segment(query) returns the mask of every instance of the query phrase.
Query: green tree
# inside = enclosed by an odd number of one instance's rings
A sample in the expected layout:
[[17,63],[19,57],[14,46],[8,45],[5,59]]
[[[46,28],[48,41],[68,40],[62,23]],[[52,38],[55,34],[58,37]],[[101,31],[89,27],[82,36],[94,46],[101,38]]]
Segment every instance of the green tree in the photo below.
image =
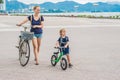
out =
[[3,3],[3,0],[0,0],[0,4]]

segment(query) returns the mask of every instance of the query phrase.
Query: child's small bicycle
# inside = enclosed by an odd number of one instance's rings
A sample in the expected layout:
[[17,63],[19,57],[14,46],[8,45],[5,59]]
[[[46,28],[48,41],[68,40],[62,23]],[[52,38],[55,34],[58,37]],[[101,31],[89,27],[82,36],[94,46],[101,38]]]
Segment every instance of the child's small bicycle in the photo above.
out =
[[64,51],[63,53],[63,49],[66,49],[63,47],[55,47],[55,49],[58,49],[56,53],[55,51],[51,58],[51,62],[52,66],[56,66],[56,65],[60,60],[60,65],[62,69],[62,70],[66,70],[67,68],[67,62],[66,58],[63,57]]

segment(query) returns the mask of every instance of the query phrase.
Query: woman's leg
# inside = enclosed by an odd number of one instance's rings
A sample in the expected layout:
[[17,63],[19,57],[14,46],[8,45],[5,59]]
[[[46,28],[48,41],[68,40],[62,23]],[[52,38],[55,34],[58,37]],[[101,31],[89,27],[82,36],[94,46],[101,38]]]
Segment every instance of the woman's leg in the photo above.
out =
[[38,50],[37,50],[39,54],[40,50],[41,42],[41,38],[37,38]]
[[34,52],[35,59],[37,64],[38,64],[38,47],[37,38],[33,38],[32,40]]

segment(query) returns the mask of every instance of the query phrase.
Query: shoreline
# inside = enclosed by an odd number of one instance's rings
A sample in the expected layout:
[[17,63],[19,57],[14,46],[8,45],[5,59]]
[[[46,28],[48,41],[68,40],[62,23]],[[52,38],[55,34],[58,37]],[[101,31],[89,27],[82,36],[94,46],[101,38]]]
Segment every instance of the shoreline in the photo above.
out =
[[[80,13],[41,13],[41,15],[48,17],[69,17],[82,18],[94,18],[97,19],[95,18],[102,19],[120,19],[120,12],[98,12],[94,13],[90,12],[82,12]],[[33,14],[31,13],[12,13],[7,15],[11,16],[27,16]],[[3,13],[4,17],[6,14],[4,15]],[[0,16],[1,16],[1,15],[0,14]]]

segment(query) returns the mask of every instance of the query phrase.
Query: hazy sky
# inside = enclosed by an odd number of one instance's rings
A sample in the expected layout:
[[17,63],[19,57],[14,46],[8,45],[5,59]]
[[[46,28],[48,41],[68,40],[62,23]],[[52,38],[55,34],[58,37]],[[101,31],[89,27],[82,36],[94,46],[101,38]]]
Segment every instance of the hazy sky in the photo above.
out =
[[[47,1],[56,3],[57,2],[66,1],[64,0],[19,0],[17,1],[23,2],[28,4],[31,3],[42,3],[47,2]],[[68,1],[75,1],[83,4],[89,2],[100,2],[98,1],[102,2],[106,2],[110,1],[108,2],[115,1],[120,1],[120,0],[65,0]]]

